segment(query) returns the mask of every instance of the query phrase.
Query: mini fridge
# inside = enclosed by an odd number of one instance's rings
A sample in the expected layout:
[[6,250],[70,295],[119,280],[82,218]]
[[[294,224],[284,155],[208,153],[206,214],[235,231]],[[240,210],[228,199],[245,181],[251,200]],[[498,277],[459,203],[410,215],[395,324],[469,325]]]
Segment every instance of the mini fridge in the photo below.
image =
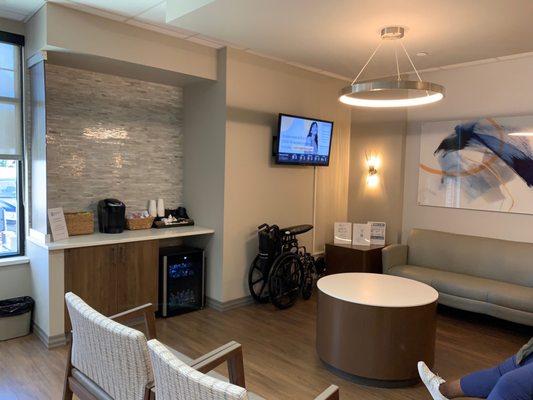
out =
[[162,317],[168,317],[204,308],[205,304],[205,258],[203,249],[183,246],[160,248],[159,265],[159,296],[158,315]]

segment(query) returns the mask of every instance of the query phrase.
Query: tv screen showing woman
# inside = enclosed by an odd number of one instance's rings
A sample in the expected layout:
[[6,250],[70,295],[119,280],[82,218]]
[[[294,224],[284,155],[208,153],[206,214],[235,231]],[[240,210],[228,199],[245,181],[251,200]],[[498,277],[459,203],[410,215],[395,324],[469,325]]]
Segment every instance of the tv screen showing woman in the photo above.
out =
[[280,114],[277,146],[276,162],[280,164],[310,165],[325,166],[329,165],[329,159],[333,127],[333,122],[289,115],[285,114]]

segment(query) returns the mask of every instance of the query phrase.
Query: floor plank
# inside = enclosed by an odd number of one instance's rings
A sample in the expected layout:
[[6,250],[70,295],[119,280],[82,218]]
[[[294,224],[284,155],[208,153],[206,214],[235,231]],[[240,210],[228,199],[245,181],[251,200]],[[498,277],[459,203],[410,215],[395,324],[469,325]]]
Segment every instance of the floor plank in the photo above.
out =
[[[243,344],[247,385],[249,389],[269,399],[311,399],[331,383],[341,386],[341,399],[390,399],[430,399],[422,385],[400,389],[380,389],[362,386],[342,379],[327,370],[317,356],[315,350],[315,320],[316,302],[314,298],[308,301],[299,301],[292,309],[279,311],[268,305],[251,305],[223,313],[210,309],[157,321],[158,336],[161,341],[194,358],[233,339]],[[445,377],[457,377],[470,371],[490,366],[512,354],[533,334],[530,328],[448,309],[439,309],[436,351],[436,370]],[[60,399],[66,351],[66,347],[47,351],[34,335],[0,343],[0,400]]]

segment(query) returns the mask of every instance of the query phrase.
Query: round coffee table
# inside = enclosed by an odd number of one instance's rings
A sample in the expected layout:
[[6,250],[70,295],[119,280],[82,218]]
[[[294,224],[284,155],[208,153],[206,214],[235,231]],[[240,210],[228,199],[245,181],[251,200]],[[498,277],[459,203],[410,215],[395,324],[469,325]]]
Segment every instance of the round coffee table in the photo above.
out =
[[365,273],[345,273],[326,276],[318,281],[317,346],[318,355],[333,371],[362,384],[385,387],[398,387],[411,385],[418,382],[417,362],[421,360],[426,362],[429,366],[433,366],[436,328],[436,311],[438,292],[428,285],[409,279],[388,275]]

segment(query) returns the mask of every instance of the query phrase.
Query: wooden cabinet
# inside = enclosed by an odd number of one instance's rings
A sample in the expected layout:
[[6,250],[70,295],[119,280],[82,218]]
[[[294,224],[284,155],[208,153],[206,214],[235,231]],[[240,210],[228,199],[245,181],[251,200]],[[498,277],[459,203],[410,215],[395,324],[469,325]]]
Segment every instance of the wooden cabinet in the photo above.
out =
[[382,273],[382,256],[381,251],[384,246],[373,245],[369,246],[360,246],[335,244],[327,243],[325,252],[326,270],[327,275],[349,272],[359,272]]
[[[82,298],[92,307],[103,314],[108,316],[147,303],[157,304],[158,294],[158,258],[159,246],[157,241],[143,241],[120,244],[79,248],[65,250],[65,291],[74,293]],[[71,330],[67,312],[65,318],[65,331]]]
[[145,242],[136,242],[119,245],[118,253],[117,272],[118,277],[117,282],[117,301],[118,313],[147,303],[152,303],[156,305],[158,301],[158,261],[159,247],[157,241],[147,241]]
[[110,315],[117,313],[116,288],[116,256],[117,246],[110,245],[106,246],[88,247],[65,250],[65,291],[74,293],[81,297],[89,304],[103,314]]

